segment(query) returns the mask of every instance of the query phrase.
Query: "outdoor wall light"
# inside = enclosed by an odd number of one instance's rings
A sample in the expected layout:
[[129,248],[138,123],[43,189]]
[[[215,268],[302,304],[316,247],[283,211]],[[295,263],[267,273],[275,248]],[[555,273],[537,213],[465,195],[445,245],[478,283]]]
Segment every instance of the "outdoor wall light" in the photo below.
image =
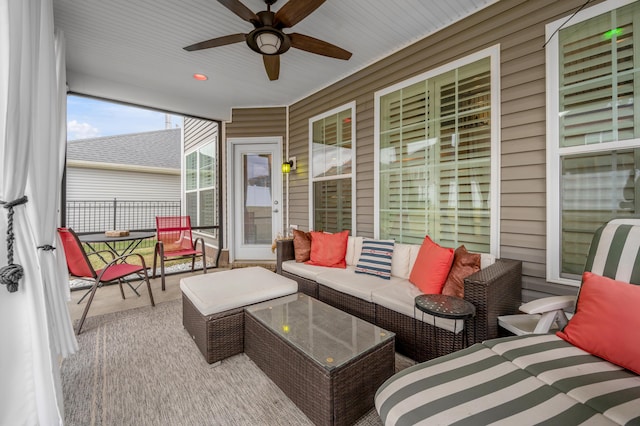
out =
[[296,170],[296,157],[292,157],[288,160],[290,161],[283,162],[282,167],[282,172],[286,174]]

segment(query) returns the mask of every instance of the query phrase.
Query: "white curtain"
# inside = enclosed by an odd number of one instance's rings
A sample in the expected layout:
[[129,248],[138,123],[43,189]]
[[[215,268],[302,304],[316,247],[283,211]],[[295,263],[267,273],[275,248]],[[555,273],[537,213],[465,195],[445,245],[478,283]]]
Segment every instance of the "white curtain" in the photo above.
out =
[[[13,207],[13,263],[21,265],[24,271],[16,292],[9,293],[5,286],[0,286],[0,375],[0,424],[63,424],[63,402],[59,373],[61,359],[76,351],[77,347],[66,302],[70,298],[63,249],[45,250],[47,246],[58,247],[56,228],[58,223],[62,173],[64,164],[66,106],[64,43],[62,35],[54,33],[52,0],[0,0],[0,201],[9,203],[26,195],[29,202]],[[7,244],[8,210],[0,207],[0,268],[7,266]]]

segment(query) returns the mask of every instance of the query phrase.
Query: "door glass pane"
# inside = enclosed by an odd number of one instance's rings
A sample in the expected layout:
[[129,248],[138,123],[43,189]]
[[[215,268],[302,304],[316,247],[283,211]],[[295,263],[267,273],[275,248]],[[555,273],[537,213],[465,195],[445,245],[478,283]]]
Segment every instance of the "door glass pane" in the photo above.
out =
[[243,196],[244,218],[243,241],[246,244],[271,244],[273,235],[272,226],[272,213],[273,205],[271,184],[272,180],[271,172],[272,158],[270,154],[243,154],[243,184],[244,192]]

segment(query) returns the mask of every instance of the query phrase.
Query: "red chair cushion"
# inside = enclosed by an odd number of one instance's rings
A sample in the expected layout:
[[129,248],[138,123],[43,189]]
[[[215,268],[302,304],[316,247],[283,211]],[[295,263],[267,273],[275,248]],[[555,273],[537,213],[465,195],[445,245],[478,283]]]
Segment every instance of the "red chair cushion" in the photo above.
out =
[[[101,277],[101,281],[112,281],[140,271],[143,269],[140,265],[129,264],[123,263],[125,264],[118,264],[108,267],[104,273]],[[100,270],[96,271],[99,277],[104,268]]]
[[168,252],[164,251],[164,257],[166,258],[173,257],[177,257],[195,255],[200,255],[203,253],[199,250],[187,249],[182,249],[184,250],[179,250]]

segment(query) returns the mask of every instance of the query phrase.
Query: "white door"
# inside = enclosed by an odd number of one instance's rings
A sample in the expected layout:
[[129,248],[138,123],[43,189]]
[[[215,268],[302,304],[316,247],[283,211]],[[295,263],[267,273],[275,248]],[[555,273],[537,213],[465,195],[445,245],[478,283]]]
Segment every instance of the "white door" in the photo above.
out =
[[282,231],[282,189],[280,139],[276,138],[261,139],[261,143],[251,143],[251,139],[232,143],[233,157],[233,182],[231,219],[233,223],[234,260],[275,260],[275,254],[271,251],[272,244],[277,234]]

